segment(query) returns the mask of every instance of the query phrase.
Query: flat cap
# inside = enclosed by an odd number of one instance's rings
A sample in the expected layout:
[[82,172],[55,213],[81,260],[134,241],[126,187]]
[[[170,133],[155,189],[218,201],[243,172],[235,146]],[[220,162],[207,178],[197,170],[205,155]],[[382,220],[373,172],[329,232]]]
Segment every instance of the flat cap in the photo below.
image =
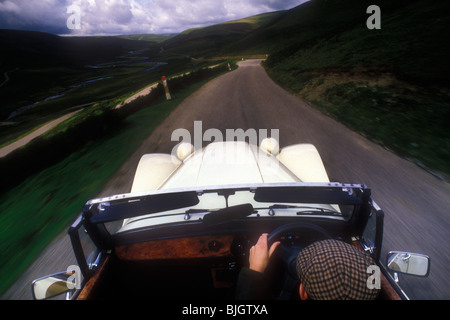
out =
[[368,254],[356,247],[344,242],[336,240],[326,240],[316,242],[305,248],[299,254],[296,262],[297,272],[301,282],[309,298],[315,300],[368,300],[375,299],[379,291],[378,289],[372,289],[367,285],[367,281],[370,275],[367,270],[370,265],[375,265],[375,262]]

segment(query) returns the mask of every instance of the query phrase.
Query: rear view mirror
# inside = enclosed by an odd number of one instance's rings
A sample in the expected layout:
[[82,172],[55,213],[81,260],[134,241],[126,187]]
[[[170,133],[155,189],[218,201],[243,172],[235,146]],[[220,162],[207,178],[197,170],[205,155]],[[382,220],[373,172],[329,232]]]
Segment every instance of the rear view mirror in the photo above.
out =
[[56,273],[33,281],[32,286],[32,292],[34,300],[40,300],[49,299],[55,297],[59,295],[67,292],[71,292],[76,289],[79,289],[77,275],[75,270],[71,271],[68,271]]
[[428,276],[430,269],[430,258],[425,255],[414,253],[404,252],[392,251],[388,253],[386,260],[387,266],[391,271],[406,274],[424,277]]

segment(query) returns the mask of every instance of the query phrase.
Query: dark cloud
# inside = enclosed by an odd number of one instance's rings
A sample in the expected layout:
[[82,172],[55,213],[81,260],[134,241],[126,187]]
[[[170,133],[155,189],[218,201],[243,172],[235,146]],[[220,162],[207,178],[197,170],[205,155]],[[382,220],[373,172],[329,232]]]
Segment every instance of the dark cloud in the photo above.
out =
[[[0,28],[7,29],[33,30],[59,34],[92,35],[103,35],[145,33],[175,33],[194,27],[198,27],[245,17],[265,12],[288,9],[307,1],[305,0],[30,0],[0,0]],[[67,26],[67,21],[71,14],[66,11],[69,6],[76,6],[79,10],[79,28],[70,30]]]

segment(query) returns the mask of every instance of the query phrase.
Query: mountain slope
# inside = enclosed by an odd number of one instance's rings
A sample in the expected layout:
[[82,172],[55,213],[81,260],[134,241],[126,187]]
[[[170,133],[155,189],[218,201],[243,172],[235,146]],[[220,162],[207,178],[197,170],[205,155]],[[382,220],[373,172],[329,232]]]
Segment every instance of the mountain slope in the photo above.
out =
[[[119,57],[130,56],[130,52],[142,52],[147,57],[150,51],[158,52],[159,48],[153,42],[124,39],[116,37],[62,37],[45,33],[28,31],[8,30],[0,30],[0,75],[9,80],[0,87],[0,94],[2,101],[0,108],[0,121],[4,121],[16,109],[31,105],[38,101],[43,101],[48,98],[61,95],[84,81],[112,77],[114,72],[119,72],[120,68],[111,62],[119,61]],[[90,101],[102,98],[97,91],[97,96],[92,96]],[[139,63],[138,54],[134,53],[132,57]],[[105,63],[109,63],[110,68],[101,68],[96,65],[105,66]],[[4,129],[0,126],[0,133]],[[81,100],[80,104],[86,103]],[[122,68],[125,72],[126,68]]]
[[71,66],[82,66],[87,63],[93,64],[109,60],[126,53],[132,49],[149,47],[149,43],[135,40],[124,39],[117,37],[62,37],[46,33],[29,31],[9,30],[0,30],[0,42],[2,45],[0,48],[0,56],[2,60],[2,70],[5,66],[22,68],[31,66],[36,67],[45,67],[58,65]]
[[353,129],[423,166],[448,175],[450,171],[450,135],[446,121],[450,116],[450,60],[450,47],[446,44],[450,27],[450,3],[424,0],[398,1],[376,1],[381,10],[381,30],[369,30],[366,25],[366,9],[373,1],[357,0],[313,0],[285,13],[285,16],[263,31],[272,44],[268,47],[271,54],[265,64],[266,69],[275,81]]
[[217,55],[223,47],[240,40],[253,31],[263,27],[269,21],[278,16],[281,12],[273,12],[253,16],[242,19],[227,22],[205,27],[189,29],[166,41],[162,45],[165,50],[187,55],[200,56]]
[[366,26],[366,20],[369,16],[365,9],[373,2],[354,0],[314,0],[287,12],[282,20],[269,28],[266,33],[274,40],[268,65],[274,67],[283,65],[292,69],[299,70],[318,68],[352,67],[359,66],[377,66],[390,68],[397,76],[411,80],[438,83],[450,83],[450,65],[447,58],[450,53],[449,47],[444,45],[450,24],[449,14],[450,4],[445,2],[432,2],[424,0],[408,1],[377,1],[381,10],[381,20],[382,28],[378,30],[369,30]]

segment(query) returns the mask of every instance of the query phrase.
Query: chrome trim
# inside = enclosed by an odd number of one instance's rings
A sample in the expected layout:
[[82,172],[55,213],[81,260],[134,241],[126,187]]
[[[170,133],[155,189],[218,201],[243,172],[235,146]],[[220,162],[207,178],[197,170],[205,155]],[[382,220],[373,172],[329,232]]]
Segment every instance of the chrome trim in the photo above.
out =
[[102,252],[98,252],[100,253],[98,254],[96,259],[88,265],[90,270],[95,270],[98,266],[101,260],[102,256]]
[[[294,182],[292,183],[270,183],[248,184],[224,185],[185,188],[161,189],[153,191],[145,192],[127,193],[114,195],[102,198],[96,198],[89,200],[85,205],[89,207],[96,204],[102,204],[105,206],[109,206],[111,201],[129,200],[133,201],[137,198],[155,195],[195,191],[200,196],[206,193],[217,193],[226,190],[255,192],[259,188],[288,187],[324,187],[348,189],[367,189],[367,186],[363,184],[352,184],[336,182],[322,182],[316,183]],[[348,190],[349,194],[352,190]]]

